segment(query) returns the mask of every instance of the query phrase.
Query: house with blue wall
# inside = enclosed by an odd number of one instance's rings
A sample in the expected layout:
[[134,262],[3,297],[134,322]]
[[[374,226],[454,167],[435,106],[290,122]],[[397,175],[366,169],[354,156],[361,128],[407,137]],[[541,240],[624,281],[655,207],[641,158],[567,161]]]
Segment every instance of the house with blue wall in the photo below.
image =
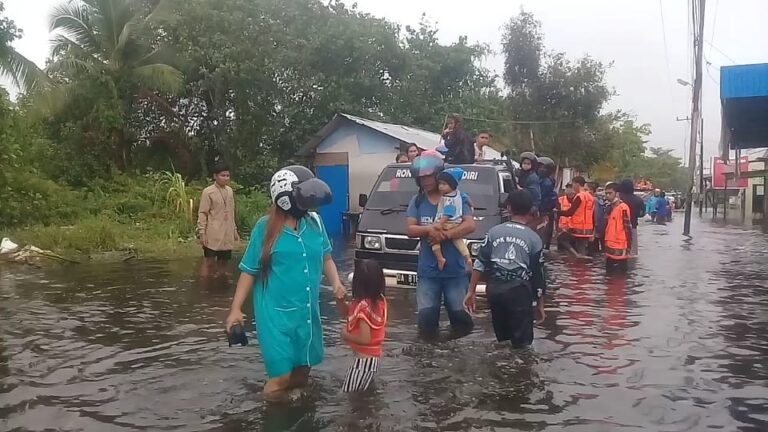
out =
[[[732,171],[726,174],[727,181],[748,178],[748,186],[745,190],[744,213],[752,219],[762,219],[764,223],[768,222],[768,201],[766,191],[768,183],[768,151],[762,149],[768,148],[768,63],[724,66],[720,69],[721,124],[721,159],[728,162],[731,150],[736,153]],[[748,172],[742,172],[740,168],[742,164],[737,162],[741,159],[742,154],[749,155]]]
[[315,134],[299,152],[299,156],[308,158],[316,175],[330,186],[333,192],[333,202],[319,210],[329,235],[337,235],[341,233],[344,214],[360,212],[358,198],[360,194],[369,194],[381,170],[390,163],[394,163],[398,153],[405,152],[410,143],[415,143],[423,150],[438,147],[441,135],[416,128],[373,121],[339,112],[328,124]]

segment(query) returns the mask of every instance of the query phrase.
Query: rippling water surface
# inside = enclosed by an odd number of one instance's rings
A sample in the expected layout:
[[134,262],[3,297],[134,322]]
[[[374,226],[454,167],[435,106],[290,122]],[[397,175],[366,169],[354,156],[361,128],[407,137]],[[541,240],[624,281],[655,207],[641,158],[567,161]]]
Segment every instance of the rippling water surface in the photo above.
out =
[[[418,342],[415,330],[415,297],[413,291],[389,290],[390,322],[382,367],[373,393],[352,399],[339,391],[351,353],[339,343],[339,327],[329,291],[322,297],[326,329],[326,361],[313,371],[312,385],[288,404],[266,405],[259,394],[264,378],[258,346],[227,348],[221,324],[228,308],[236,275],[201,275],[198,261],[166,261],[84,265],[39,270],[16,267],[0,267],[0,430],[172,431],[236,430],[463,431],[495,430],[638,431],[768,431],[768,237],[756,231],[693,222],[694,240],[686,241],[680,236],[681,220],[665,227],[641,226],[641,257],[627,277],[606,276],[601,262],[581,263],[554,258],[551,263],[547,321],[537,329],[534,349],[518,352],[495,342],[487,310],[478,312],[476,331],[465,338],[430,344]],[[349,269],[351,252],[338,250],[340,267]]]

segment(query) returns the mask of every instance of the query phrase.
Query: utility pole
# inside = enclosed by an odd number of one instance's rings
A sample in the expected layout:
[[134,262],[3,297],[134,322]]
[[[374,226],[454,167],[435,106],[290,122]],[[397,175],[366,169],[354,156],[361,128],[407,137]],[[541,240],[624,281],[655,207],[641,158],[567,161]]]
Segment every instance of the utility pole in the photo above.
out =
[[[686,168],[688,161],[688,147],[684,144],[683,153],[682,166]],[[679,122],[683,121],[690,122],[691,118],[688,116],[683,118],[679,117],[676,117],[676,121]],[[686,82],[682,80],[677,80],[682,84],[684,82],[686,86],[691,86],[691,84]]]
[[[696,161],[696,151],[697,137],[700,125],[701,114],[700,110],[702,82],[703,41],[704,35],[705,8],[706,0],[693,0],[694,2],[692,9],[693,13],[694,24],[697,28],[694,32],[695,70],[693,89],[691,123],[691,132],[689,158],[689,181],[686,199],[683,235],[690,236],[690,230],[692,211],[692,192],[695,179]],[[695,2],[698,1],[698,15],[696,12]]]
[[700,141],[699,164],[699,216],[702,217],[703,213],[703,201],[706,196],[704,189],[704,148],[704,122],[702,117],[701,119]]

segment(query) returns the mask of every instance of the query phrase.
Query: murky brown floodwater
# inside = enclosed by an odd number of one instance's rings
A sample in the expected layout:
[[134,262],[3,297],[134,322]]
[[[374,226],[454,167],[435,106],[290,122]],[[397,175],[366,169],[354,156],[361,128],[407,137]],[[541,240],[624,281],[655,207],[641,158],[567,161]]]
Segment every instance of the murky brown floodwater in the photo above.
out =
[[[217,278],[201,278],[195,262],[181,261],[91,265],[41,270],[12,267],[0,268],[0,430],[76,430],[99,431],[156,430],[247,430],[460,431],[499,430],[638,431],[768,431],[768,238],[759,232],[694,222],[694,240],[682,241],[680,218],[667,227],[643,226],[640,233],[641,259],[627,278],[606,277],[600,263],[570,265],[557,260],[550,266],[551,292],[546,323],[537,329],[534,351],[516,352],[495,343],[486,311],[477,316],[478,329],[466,338],[429,345],[416,341],[414,293],[389,290],[391,320],[382,368],[374,394],[351,400],[339,391],[351,353],[340,344],[330,292],[324,297],[327,355],[325,363],[314,371],[311,387],[289,405],[265,406],[259,393],[264,377],[257,345],[228,349],[221,327],[234,285]],[[349,252],[339,262],[349,268]]]

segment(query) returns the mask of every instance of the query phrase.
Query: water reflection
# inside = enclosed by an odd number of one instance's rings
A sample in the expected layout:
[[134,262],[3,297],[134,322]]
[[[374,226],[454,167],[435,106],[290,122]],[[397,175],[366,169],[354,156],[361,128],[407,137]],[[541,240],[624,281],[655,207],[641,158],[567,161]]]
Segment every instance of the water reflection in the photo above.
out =
[[[353,398],[339,392],[351,355],[339,340],[340,323],[329,292],[323,293],[321,309],[326,325],[326,361],[315,370],[310,388],[294,395],[291,404],[264,405],[259,392],[264,379],[257,342],[247,347],[227,347],[221,324],[229,306],[236,276],[235,260],[226,268],[210,270],[201,260],[159,261],[65,267],[37,270],[18,267],[0,268],[0,430],[297,430],[397,431],[404,430],[560,430],[583,431],[622,430],[768,430],[768,337],[768,286],[764,269],[768,256],[766,237],[754,231],[695,222],[693,239],[682,239],[680,218],[666,226],[640,226],[641,259],[624,274],[606,274],[602,261],[582,262],[555,256],[550,265],[551,288],[545,323],[536,327],[536,340],[531,350],[516,351],[495,342],[487,310],[481,302],[473,333],[461,339],[444,338],[433,344],[418,342],[414,291],[389,290],[390,322],[382,367],[372,393]],[[351,254],[338,247],[335,257],[344,274],[351,266]]]

